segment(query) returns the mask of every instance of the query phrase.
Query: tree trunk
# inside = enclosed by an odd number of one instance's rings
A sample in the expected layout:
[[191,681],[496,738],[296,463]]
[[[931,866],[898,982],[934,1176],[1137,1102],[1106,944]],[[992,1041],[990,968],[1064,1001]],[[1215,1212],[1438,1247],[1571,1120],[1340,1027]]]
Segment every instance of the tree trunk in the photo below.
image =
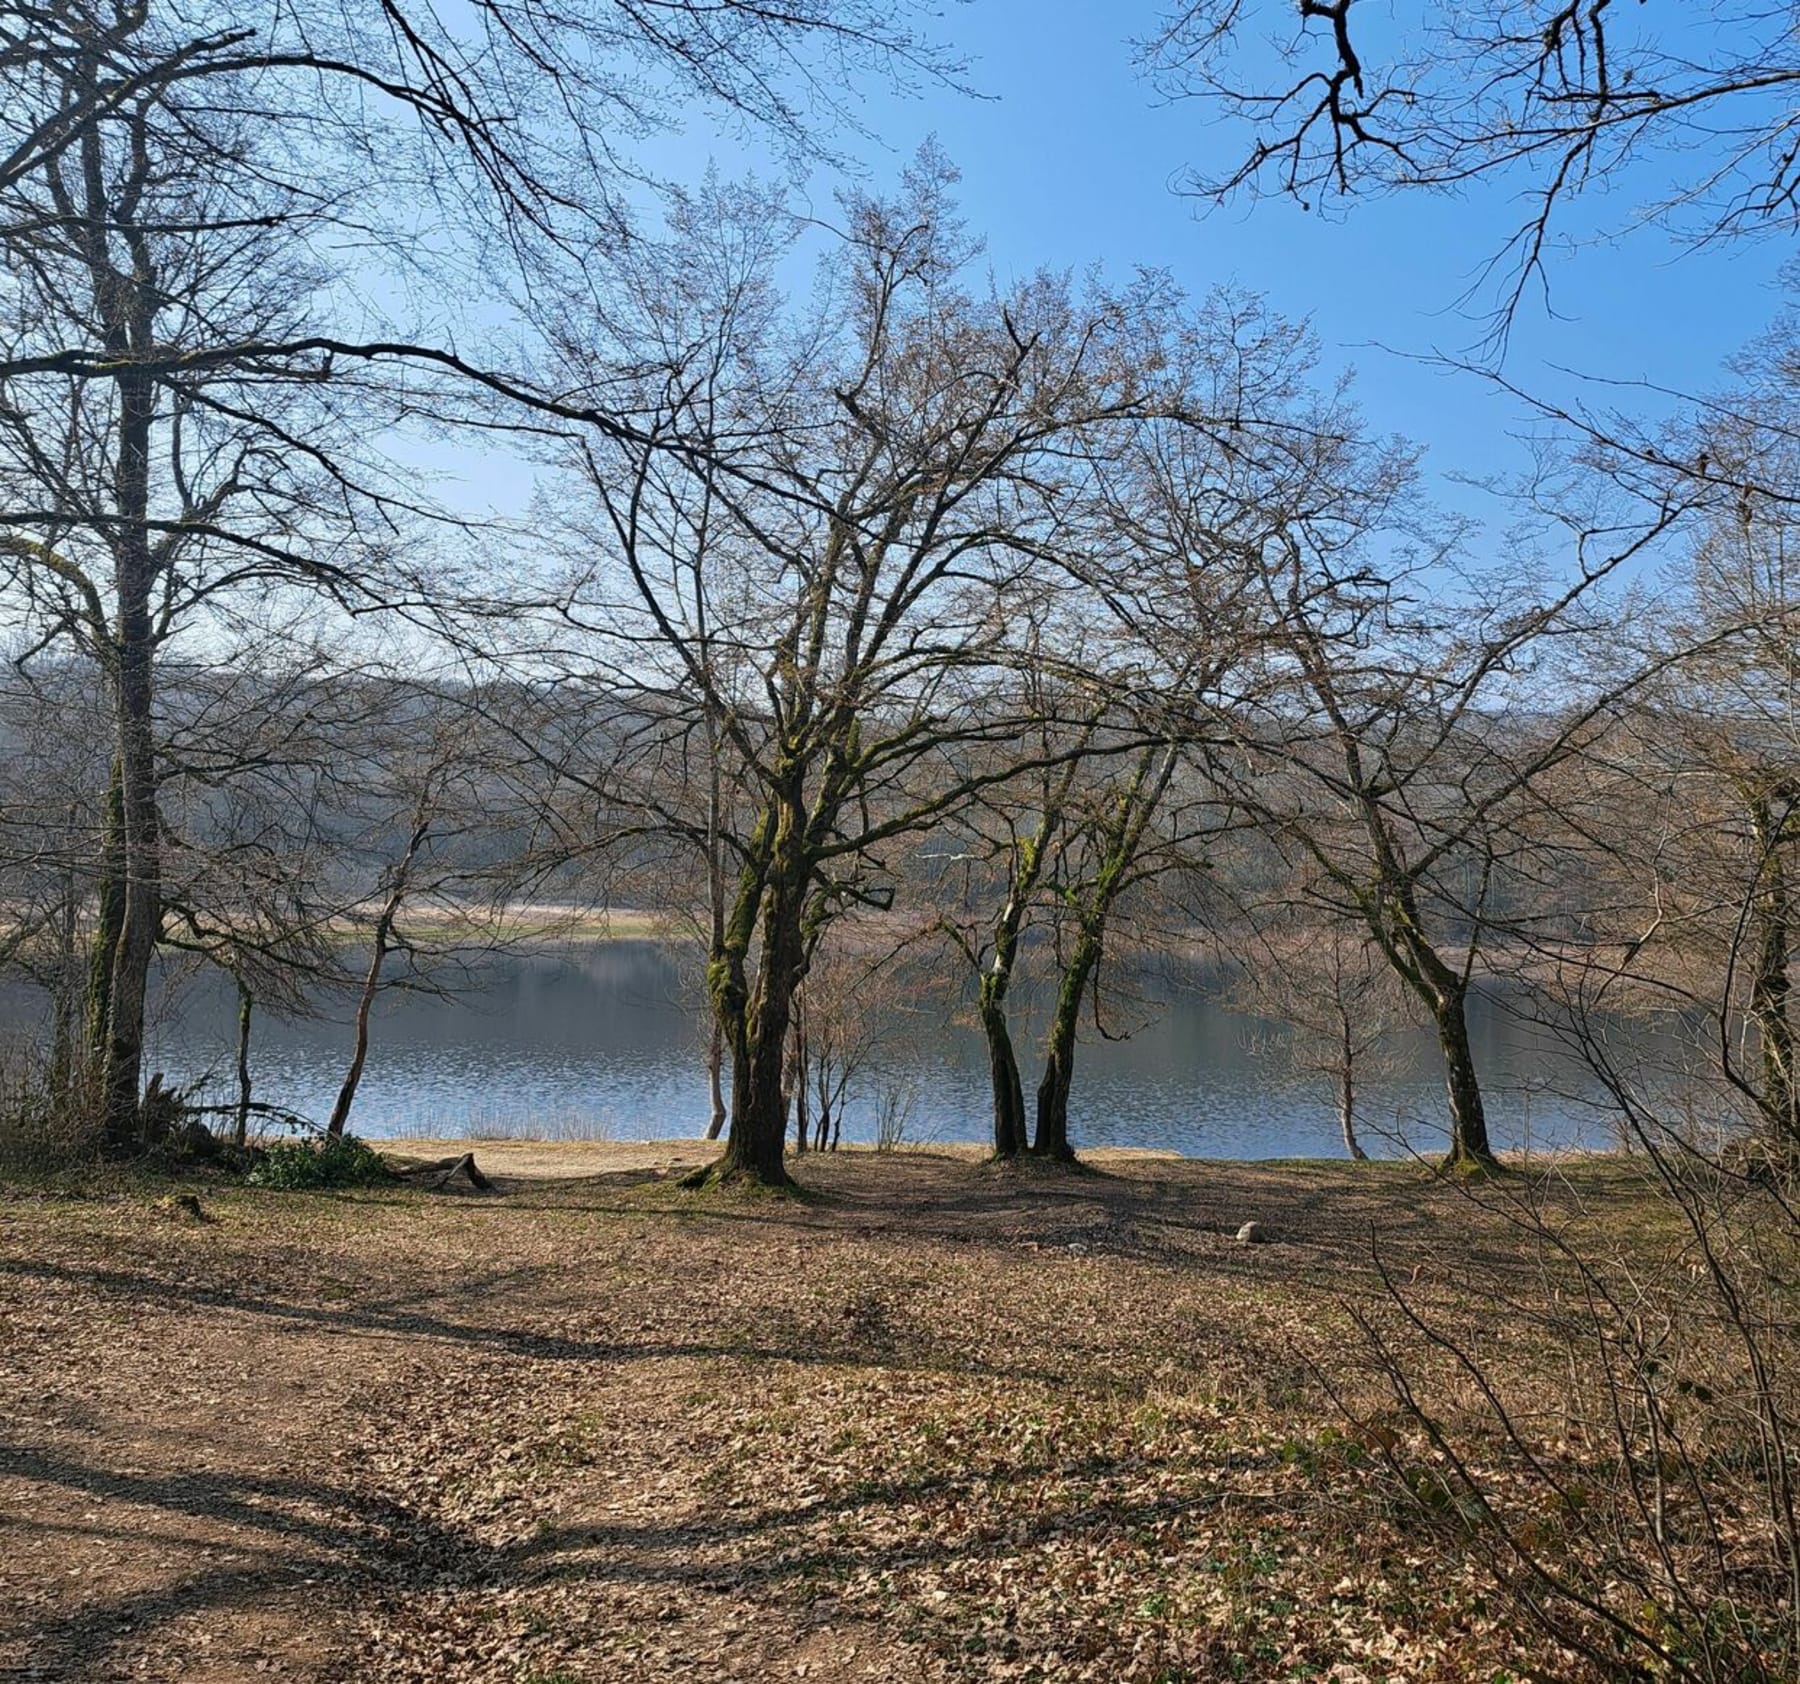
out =
[[[58,959],[52,1005],[53,1014],[50,1089],[59,1107],[67,1104],[75,1090],[82,997],[82,963],[78,945],[79,895],[75,868],[72,861],[65,871],[58,922]],[[71,840],[76,828],[70,823]]]
[[394,928],[405,896],[412,864],[429,831],[431,820],[420,816],[395,872],[389,893],[374,926],[372,955],[356,1011],[352,1060],[336,1100],[327,1128],[328,1137],[337,1138],[343,1136],[365,1064],[369,1040],[369,1022]]
[[124,896],[118,939],[112,955],[103,1086],[106,1137],[117,1148],[142,1143],[140,1096],[148,980],[161,925],[160,843],[154,727],[153,633],[150,604],[155,572],[146,526],[148,503],[148,453],[154,397],[147,377],[134,374],[120,377],[120,441],[116,476],[116,502],[121,521],[114,547],[116,612],[113,687],[121,804]]
[[[763,947],[755,988],[745,1010],[740,1055],[735,1059],[730,1123],[725,1152],[713,1172],[721,1180],[748,1180],[777,1188],[791,1184],[783,1163],[787,1113],[785,1083],[789,1037],[796,993],[804,976],[803,918],[808,872],[788,847],[790,835],[777,836],[777,858],[770,870],[763,910]],[[782,817],[784,831],[799,819],[798,813]]]
[[388,927],[385,917],[377,922],[373,952],[358,1001],[354,1022],[352,1059],[335,1101],[327,1126],[327,1135],[333,1139],[344,1135],[365,1065],[369,1042],[369,1027],[373,1004],[379,989],[381,973],[387,952]]
[[1354,1079],[1355,1047],[1351,1022],[1346,1017],[1341,1020],[1338,1069],[1337,1106],[1342,1136],[1347,1152],[1354,1161],[1366,1161],[1367,1155],[1358,1142],[1355,1127],[1355,1092]]
[[718,1139],[722,1133],[727,1117],[723,1080],[724,1048],[724,1035],[715,1013],[711,1019],[708,1053],[708,1074],[711,1114],[705,1138],[710,1141]]
[[787,1077],[788,1097],[784,1103],[794,1117],[796,1152],[802,1154],[808,1149],[810,1130],[810,1106],[808,1072],[809,1055],[806,1034],[804,1000],[795,1000],[791,1051]]
[[1015,1158],[1029,1149],[1022,1078],[1004,1009],[988,1004],[988,979],[983,977],[981,1022],[988,1049],[993,1107],[994,1152],[997,1159]]
[[[1451,1142],[1443,1164],[1448,1168],[1498,1168],[1488,1136],[1483,1099],[1469,1041],[1466,1015],[1467,973],[1449,966],[1423,932],[1410,878],[1396,868],[1390,856],[1382,856],[1389,883],[1387,922],[1375,921],[1370,926],[1396,968],[1431,1013],[1445,1067]],[[1381,832],[1371,827],[1380,847]]]
[[[133,218],[151,169],[142,111],[131,117],[131,156],[121,177],[108,174],[97,130],[90,126],[80,139],[82,216],[69,227],[88,272],[92,306],[109,359],[116,398],[110,492],[113,624],[103,658],[114,716],[121,899],[116,935],[102,961],[109,964],[100,1051],[100,1092],[105,1140],[115,1151],[144,1145],[141,1086],[148,979],[161,929],[162,906],[154,712],[156,635],[152,609],[160,569],[150,530],[152,491],[151,455],[159,389],[146,365],[155,345],[157,317],[165,302],[151,240]],[[78,79],[89,89],[98,84],[98,53],[81,58]],[[117,261],[115,239],[128,251],[128,267]]]
[[1493,1167],[1496,1162],[1489,1140],[1483,1101],[1469,1043],[1466,1018],[1466,989],[1459,984],[1440,991],[1434,1003],[1434,1020],[1446,1069],[1447,1094],[1451,1128],[1451,1143],[1446,1162],[1453,1167]]
[[1100,958],[1102,937],[1098,928],[1085,927],[1077,934],[1075,949],[1063,974],[1047,1039],[1044,1074],[1037,1091],[1035,1134],[1032,1146],[1033,1156],[1071,1163],[1075,1156],[1069,1140],[1068,1114],[1077,1045],[1077,1031],[1081,1006],[1092,972]]
[[1034,1155],[1072,1163],[1075,1156],[1069,1141],[1068,1113],[1077,1044],[1077,1028],[1082,1001],[1103,957],[1108,921],[1113,907],[1130,882],[1130,875],[1162,797],[1171,783],[1179,758],[1174,745],[1148,745],[1138,755],[1128,781],[1112,805],[1110,817],[1099,833],[1102,846],[1095,876],[1080,897],[1075,946],[1065,966],[1047,1043],[1045,1072],[1038,1090]]
[[712,1012],[708,1052],[708,1074],[711,1114],[705,1138],[711,1142],[721,1136],[728,1116],[724,1090],[723,1075],[726,1039],[720,1019],[720,1004],[711,968],[724,962],[727,929],[726,878],[720,837],[722,821],[722,776],[717,724],[710,709],[706,717],[710,772],[706,836],[709,924],[709,1002]]
[[111,979],[124,913],[124,831],[120,768],[116,754],[112,763],[102,822],[96,925],[90,950],[85,1007],[86,1055],[90,1072],[99,1073],[104,1066],[111,1013]]
[[1753,806],[1753,831],[1762,849],[1762,878],[1756,905],[1759,940],[1747,1011],[1758,1035],[1761,1071],[1759,1096],[1769,1135],[1789,1148],[1800,1147],[1800,1088],[1796,1085],[1794,1032],[1789,1013],[1791,982],[1789,968],[1792,916],[1777,824],[1767,799],[1759,799]]
[[[1060,819],[1060,801],[1049,802],[1037,835],[1014,849],[1011,891],[995,923],[993,957],[979,979],[978,1011],[988,1050],[992,1097],[995,1158],[1014,1158],[1029,1150],[1022,1081],[1007,1015],[1007,1002],[1025,918],[1049,853],[1049,842]],[[1069,777],[1064,777],[1061,795],[1066,798]]]
[[237,983],[238,1001],[237,1074],[238,1097],[234,1137],[239,1149],[247,1145],[248,1118],[252,1097],[252,1083],[249,1059],[253,1005],[253,996],[240,978]]

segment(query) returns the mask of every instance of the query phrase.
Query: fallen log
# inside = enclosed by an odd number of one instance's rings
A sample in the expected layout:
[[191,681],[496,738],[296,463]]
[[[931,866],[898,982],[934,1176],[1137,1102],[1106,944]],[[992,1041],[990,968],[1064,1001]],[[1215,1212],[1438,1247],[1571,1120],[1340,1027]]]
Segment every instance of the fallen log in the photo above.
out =
[[494,1184],[478,1167],[472,1152],[466,1152],[458,1156],[425,1162],[393,1164],[394,1172],[401,1179],[415,1180],[434,1190],[442,1190],[460,1176],[479,1191],[494,1191]]

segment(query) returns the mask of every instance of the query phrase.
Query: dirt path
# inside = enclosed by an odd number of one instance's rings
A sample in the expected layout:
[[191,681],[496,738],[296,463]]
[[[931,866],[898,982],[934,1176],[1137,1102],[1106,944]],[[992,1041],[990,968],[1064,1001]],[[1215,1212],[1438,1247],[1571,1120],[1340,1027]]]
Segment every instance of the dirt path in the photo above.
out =
[[[203,1194],[209,1219],[194,1222],[139,1191],[72,1200],[0,1195],[0,1679],[603,1681],[685,1679],[1400,1677],[1381,1654],[1466,1652],[1490,1676],[1507,1638],[1471,1619],[1457,1585],[1415,1585],[1404,1549],[1347,1541],[1293,1444],[1321,1421],[1298,1344],[1327,1290],[1372,1290],[1365,1261],[1371,1220],[1425,1281],[1506,1264],[1503,1235],[1474,1235],[1458,1199],[1407,1170],[1120,1164],[1101,1177],[1003,1176],[952,1156],[818,1160],[802,1168],[820,1194],[809,1202],[685,1195],[626,1150],[567,1149],[547,1179],[544,1147],[483,1153],[502,1181],[495,1196]],[[1228,1237],[1248,1217],[1270,1224],[1278,1244],[1243,1248]]]

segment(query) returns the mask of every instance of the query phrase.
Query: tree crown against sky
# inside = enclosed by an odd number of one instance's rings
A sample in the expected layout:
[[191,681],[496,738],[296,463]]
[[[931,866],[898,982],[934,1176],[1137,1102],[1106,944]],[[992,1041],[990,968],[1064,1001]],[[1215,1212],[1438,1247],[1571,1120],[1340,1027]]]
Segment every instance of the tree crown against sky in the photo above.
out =
[[1791,117],[1800,68],[1795,6],[1732,0],[1682,6],[1597,0],[1511,0],[1499,5],[1429,0],[1379,8],[1349,0],[1248,4],[1243,0],[1182,0],[1141,48],[1164,91],[1205,100],[1226,118],[1226,138],[1184,178],[1189,190],[1222,201],[1241,191],[1282,193],[1310,204],[1394,189],[1460,190],[1494,177],[1517,196],[1512,224],[1496,230],[1499,311],[1508,318],[1531,283],[1546,284],[1556,245],[1579,232],[1574,203],[1585,196],[1625,197],[1614,226],[1651,222],[1703,245],[1750,232],[1791,237],[1800,219],[1800,150],[1792,140]]

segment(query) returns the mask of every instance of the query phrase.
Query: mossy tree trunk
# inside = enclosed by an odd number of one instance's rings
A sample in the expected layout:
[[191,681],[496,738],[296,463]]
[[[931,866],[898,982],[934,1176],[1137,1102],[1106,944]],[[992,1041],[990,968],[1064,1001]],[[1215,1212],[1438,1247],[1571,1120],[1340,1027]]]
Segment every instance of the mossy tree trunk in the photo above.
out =
[[1063,897],[1073,914],[1076,929],[1059,977],[1057,999],[1046,1038],[1044,1071],[1038,1087],[1033,1155],[1057,1161],[1073,1161],[1075,1155],[1070,1141],[1069,1112],[1082,1005],[1103,962],[1109,920],[1121,896],[1138,879],[1137,870],[1151,826],[1180,759],[1173,744],[1148,746],[1138,753],[1124,785],[1096,826],[1092,875],[1085,883],[1064,885]]
[[1467,1015],[1469,974],[1450,965],[1422,932],[1413,882],[1397,871],[1380,893],[1370,899],[1370,925],[1395,968],[1430,1014],[1444,1064],[1450,1141],[1445,1160],[1447,1168],[1496,1168],[1486,1120],[1484,1100],[1469,1037]]
[[[733,1082],[725,1152],[709,1173],[720,1180],[747,1180],[776,1187],[790,1184],[784,1165],[790,1043],[796,992],[804,979],[807,950],[806,914],[814,863],[806,843],[809,826],[799,769],[794,766],[756,828],[752,857],[742,871],[737,899],[725,928],[724,949],[709,968],[715,1012],[732,1055]],[[754,981],[749,978],[747,950],[760,929],[761,939]]]
[[1470,1045],[1467,1024],[1467,987],[1460,985],[1442,991],[1434,1008],[1435,1026],[1446,1069],[1446,1087],[1452,1139],[1446,1161],[1454,1167],[1491,1168],[1496,1162],[1489,1139],[1484,1103]]

